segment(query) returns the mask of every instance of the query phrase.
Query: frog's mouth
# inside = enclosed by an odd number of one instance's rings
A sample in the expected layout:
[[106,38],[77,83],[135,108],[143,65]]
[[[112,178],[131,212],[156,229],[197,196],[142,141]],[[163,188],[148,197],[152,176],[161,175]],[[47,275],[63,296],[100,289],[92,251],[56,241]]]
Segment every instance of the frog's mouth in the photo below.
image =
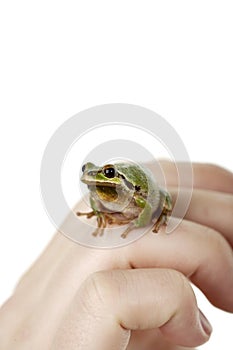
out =
[[103,187],[101,188],[108,187],[115,188],[120,185],[120,184],[109,182],[101,182],[88,180],[82,179],[82,182],[86,184],[90,189],[92,188],[94,189],[96,187]]

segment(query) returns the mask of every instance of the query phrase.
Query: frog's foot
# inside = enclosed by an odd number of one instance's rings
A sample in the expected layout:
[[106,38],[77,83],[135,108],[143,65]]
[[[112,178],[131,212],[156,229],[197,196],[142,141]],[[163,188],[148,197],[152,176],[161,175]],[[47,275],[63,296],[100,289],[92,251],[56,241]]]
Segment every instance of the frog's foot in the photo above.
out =
[[122,239],[123,238],[126,238],[130,231],[132,231],[135,227],[136,226],[132,223],[130,223],[126,230],[121,234]]
[[103,228],[99,228],[99,227],[91,234],[95,237],[98,236],[102,236],[104,232],[104,229]]
[[[127,224],[132,221],[121,213],[117,212],[110,213],[108,212],[97,213],[97,220],[98,226],[96,230],[93,233],[94,236],[102,236],[107,225],[123,225]],[[133,229],[135,225],[134,224],[130,224],[127,229],[123,232],[121,236],[122,238],[126,238],[127,234]]]
[[168,215],[166,214],[161,214],[154,225],[152,229],[153,234],[154,233],[158,233],[158,232],[161,227],[162,226],[167,224],[168,219]]
[[76,212],[76,215],[79,216],[86,216],[87,219],[94,217],[92,216],[97,216],[97,222],[98,226],[94,232],[91,234],[94,236],[98,236],[96,235],[102,236],[104,232],[104,230],[106,226],[106,219],[104,214],[98,213],[94,211],[90,211],[92,212]]
[[108,213],[110,212],[106,212],[101,214],[104,215],[105,219],[107,224],[112,225],[116,224],[117,225],[123,225],[129,223],[131,220],[123,215],[122,213],[116,212]]
[[96,215],[94,211],[90,211],[92,212],[76,212],[76,215],[79,216],[86,216],[88,219],[94,216],[95,215]]

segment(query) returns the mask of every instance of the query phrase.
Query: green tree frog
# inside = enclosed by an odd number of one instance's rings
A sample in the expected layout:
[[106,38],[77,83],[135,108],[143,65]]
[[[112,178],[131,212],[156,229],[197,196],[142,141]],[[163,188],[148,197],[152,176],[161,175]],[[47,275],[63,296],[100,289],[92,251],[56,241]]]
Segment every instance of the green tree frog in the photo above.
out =
[[78,216],[83,215],[89,218],[96,216],[98,227],[93,233],[93,236],[102,235],[107,225],[115,224],[120,225],[125,224],[129,224],[120,237],[125,238],[132,229],[139,227],[143,227],[153,222],[152,232],[157,233],[160,228],[163,224],[167,224],[167,221],[172,209],[172,200],[170,194],[164,190],[160,188],[153,175],[148,169],[138,164],[126,162],[105,165],[101,167],[97,166],[89,162],[83,165],[81,181],[87,185],[90,193],[90,205],[93,210],[87,213],[77,212]]

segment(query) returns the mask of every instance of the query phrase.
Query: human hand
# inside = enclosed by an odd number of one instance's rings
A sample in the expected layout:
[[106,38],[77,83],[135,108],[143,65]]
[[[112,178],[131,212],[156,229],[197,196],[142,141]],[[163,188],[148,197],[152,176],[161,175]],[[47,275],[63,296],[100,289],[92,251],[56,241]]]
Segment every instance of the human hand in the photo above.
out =
[[[182,349],[176,345],[196,346],[208,340],[210,331],[207,322],[202,317],[202,328],[194,295],[189,284],[189,279],[201,289],[213,304],[224,310],[233,311],[233,294],[228,292],[233,289],[233,265],[232,252],[233,236],[231,230],[233,218],[233,175],[221,168],[194,164],[194,190],[191,204],[185,219],[171,235],[160,234],[156,235],[149,232],[139,240],[122,248],[111,250],[95,250],[77,245],[58,233],[41,256],[20,281],[13,295],[3,306],[0,312],[0,350],[29,349],[61,350],[84,349],[125,349],[129,350],[140,349]],[[172,164],[164,161],[163,165],[169,185],[176,187],[176,175]],[[175,197],[175,188],[172,193]]]

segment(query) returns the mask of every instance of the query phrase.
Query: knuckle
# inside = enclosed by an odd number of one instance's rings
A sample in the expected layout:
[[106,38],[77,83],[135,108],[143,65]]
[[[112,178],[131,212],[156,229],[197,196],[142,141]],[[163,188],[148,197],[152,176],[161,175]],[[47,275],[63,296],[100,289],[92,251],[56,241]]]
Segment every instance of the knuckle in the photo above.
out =
[[104,305],[110,305],[114,303],[116,299],[120,298],[124,295],[125,291],[131,287],[125,272],[124,270],[111,270],[109,271],[99,271],[92,274],[87,278],[82,287],[82,295],[93,302]]
[[90,275],[86,280],[83,285],[83,294],[87,295],[90,300],[94,300],[93,299],[98,301],[98,303],[105,303],[109,298],[109,297],[112,293],[113,286],[111,284],[109,280],[109,275],[111,274],[105,271],[99,271]]
[[210,253],[211,252],[219,251],[222,255],[222,251],[224,251],[226,247],[226,245],[228,245],[225,239],[221,234],[221,233],[214,229],[210,227],[206,226],[204,226],[203,229],[204,230],[203,234],[204,234],[208,244],[208,240],[211,247]]
[[180,271],[170,269],[168,270],[167,271],[168,277],[170,281],[171,288],[173,288],[173,289],[178,296],[178,300],[177,298],[178,303],[183,303],[184,300],[191,300],[195,299],[193,290],[188,280],[185,275],[180,272]]
[[94,318],[99,320],[103,318],[106,314],[110,315],[114,317],[114,322],[117,322],[114,315],[116,314],[121,301],[123,294],[125,297],[125,285],[127,278],[123,270],[115,270],[111,271],[102,271],[96,272],[90,275],[85,281],[81,287],[76,299],[77,302],[85,313],[90,315]]
[[185,277],[180,271],[171,269],[168,269],[167,271],[168,279],[169,279],[171,284],[175,286],[174,287],[179,289],[182,290],[186,287],[187,281]]

